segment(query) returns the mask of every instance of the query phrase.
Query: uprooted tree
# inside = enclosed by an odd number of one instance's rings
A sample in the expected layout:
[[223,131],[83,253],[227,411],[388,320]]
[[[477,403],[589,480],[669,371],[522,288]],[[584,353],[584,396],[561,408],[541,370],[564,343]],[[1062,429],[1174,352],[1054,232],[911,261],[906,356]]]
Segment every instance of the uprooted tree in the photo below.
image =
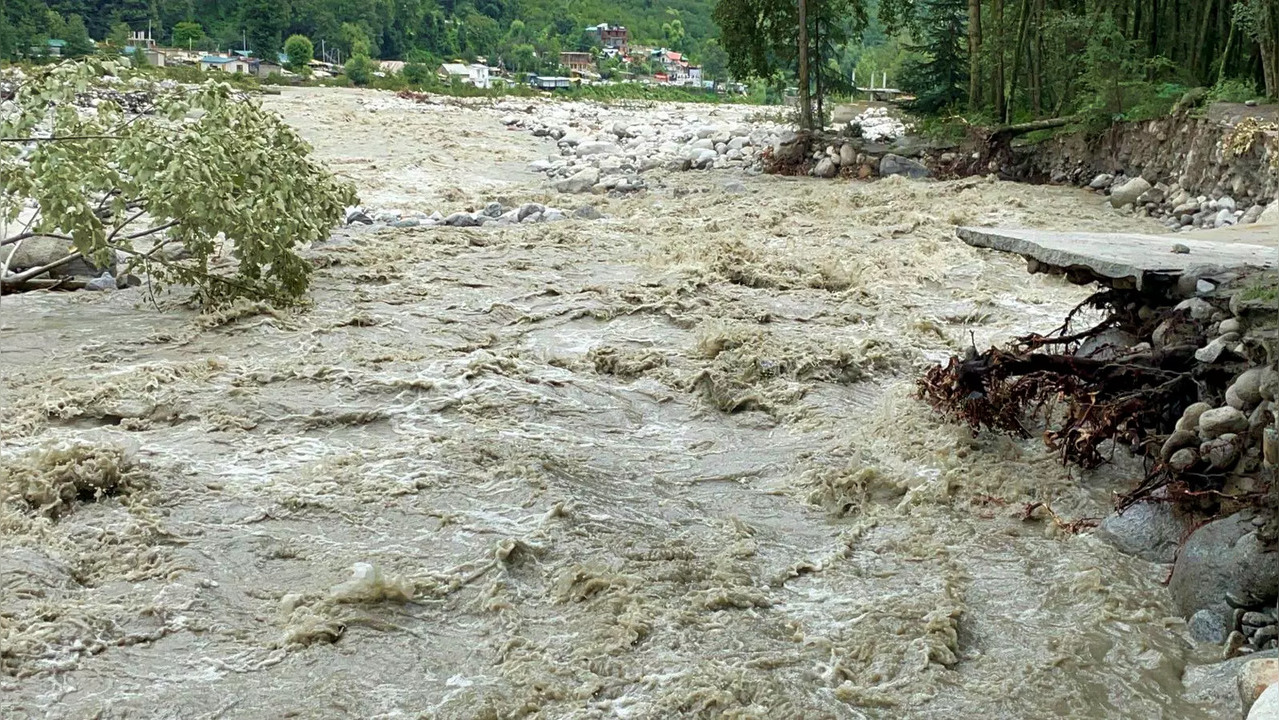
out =
[[[309,287],[310,266],[297,249],[326,237],[354,198],[354,191],[310,158],[308,145],[276,115],[263,110],[257,101],[235,95],[229,85],[211,81],[195,88],[151,89],[144,102],[124,102],[112,63],[57,64],[22,79],[0,119],[0,205],[5,231],[0,247],[38,238],[53,238],[66,242],[67,255],[52,262],[0,277],[0,290],[9,291],[49,285],[39,279],[57,268],[81,259],[105,267],[113,253],[128,267],[146,275],[155,285],[192,285],[205,305],[242,297],[286,304],[300,299]],[[177,243],[186,249],[180,256],[163,250]]]
[[[1182,431],[1178,421],[1190,405],[1200,399],[1218,407],[1228,384],[1253,363],[1247,356],[1261,349],[1224,350],[1211,362],[1201,362],[1195,352],[1208,344],[1216,319],[1178,307],[1152,311],[1149,297],[1135,290],[1106,289],[1088,298],[1058,329],[1046,335],[1032,334],[1015,340],[1007,346],[978,353],[976,349],[928,371],[919,382],[919,396],[944,413],[976,430],[985,429],[1024,438],[1041,431],[1046,444],[1068,465],[1091,469],[1109,461],[1114,451],[1125,447],[1146,461],[1146,475],[1136,487],[1119,498],[1119,508],[1155,496],[1208,508],[1227,503],[1264,504],[1267,490],[1225,493],[1226,478],[1233,472],[1256,473],[1260,465],[1260,435],[1273,415],[1266,404],[1258,408],[1247,429],[1201,447],[1198,433]],[[1082,330],[1073,326],[1083,310],[1105,313],[1100,321]],[[1173,451],[1191,445],[1197,450],[1188,463],[1180,463]]]

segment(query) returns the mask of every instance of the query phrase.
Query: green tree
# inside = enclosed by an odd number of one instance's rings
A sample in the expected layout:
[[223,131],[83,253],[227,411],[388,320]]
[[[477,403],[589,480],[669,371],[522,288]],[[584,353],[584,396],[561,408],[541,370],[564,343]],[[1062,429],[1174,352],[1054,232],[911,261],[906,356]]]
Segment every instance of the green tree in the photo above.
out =
[[354,23],[347,22],[342,24],[339,32],[341,49],[349,56],[353,57],[359,55],[370,56],[371,50],[371,44],[368,34],[364,28]]
[[362,86],[368,84],[371,79],[374,68],[374,62],[366,55],[355,55],[346,62],[344,68],[344,73],[349,80],[354,84]]
[[108,44],[117,49],[125,47],[129,44],[132,31],[130,26],[127,23],[119,22],[111,26],[107,39]]
[[965,50],[967,39],[967,0],[924,0],[919,19],[919,34],[921,41],[910,49],[921,54],[922,58],[906,65],[901,80],[902,88],[916,95],[914,108],[922,112],[933,113],[966,100],[968,93],[968,61]]
[[434,74],[430,66],[424,63],[418,62],[409,62],[404,66],[403,75],[406,81],[415,86],[421,87],[430,83],[433,78]]
[[[230,85],[210,80],[193,92],[177,89],[155,95],[156,112],[133,117],[114,101],[101,102],[92,113],[69,111],[77,93],[101,83],[106,69],[96,62],[62,63],[32,73],[15,93],[15,109],[0,120],[0,134],[13,139],[43,135],[66,139],[27,144],[7,143],[0,147],[0,210],[11,223],[28,203],[40,208],[31,232],[66,240],[71,260],[83,256],[105,266],[109,252],[119,253],[130,270],[147,274],[154,283],[192,286],[207,305],[244,297],[287,303],[298,301],[308,289],[310,266],[297,249],[326,237],[355,197],[351,187],[337,180],[310,157],[308,145],[274,113],[264,111],[256,101],[235,99]],[[171,243],[181,243],[192,257],[174,263],[154,251]],[[50,270],[45,266],[0,279],[5,286],[16,287]],[[215,274],[209,267],[225,246],[236,261],[235,269]],[[5,244],[22,240],[24,231],[4,239]]]
[[249,47],[255,56],[261,58],[274,59],[281,50],[283,42],[283,33],[288,25],[289,7],[284,0],[241,0],[241,22]]
[[62,50],[65,57],[78,58],[95,53],[96,45],[90,37],[82,17],[78,15],[71,15],[66,21],[63,39],[66,43]]
[[287,58],[287,67],[294,72],[300,72],[310,64],[314,57],[314,45],[308,37],[298,34],[289,37],[284,46],[284,52]]
[[205,35],[203,27],[197,22],[186,21],[175,24],[172,35],[172,41],[174,45],[183,48],[192,48],[201,45],[205,39]]
[[662,25],[662,33],[666,46],[674,50],[683,51],[686,33],[682,22],[679,18],[675,18],[670,21]]
[[717,83],[727,80],[728,62],[727,54],[716,40],[712,39],[707,41],[702,50],[702,69],[705,77]]

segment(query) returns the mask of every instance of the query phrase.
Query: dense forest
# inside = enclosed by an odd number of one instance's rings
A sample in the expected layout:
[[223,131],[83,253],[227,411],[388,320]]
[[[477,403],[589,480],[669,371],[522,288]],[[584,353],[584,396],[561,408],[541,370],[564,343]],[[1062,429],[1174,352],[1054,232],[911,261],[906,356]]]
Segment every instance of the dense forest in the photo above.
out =
[[294,34],[309,36],[316,45],[348,56],[365,47],[374,58],[432,60],[485,56],[495,61],[502,56],[556,58],[560,50],[588,49],[592,40],[582,32],[588,26],[604,22],[628,26],[635,42],[699,55],[716,30],[710,19],[712,0],[48,0],[5,0],[0,5],[0,55],[13,58],[54,33],[76,32],[80,26],[95,40],[106,40],[121,23],[140,30],[150,27],[158,41],[207,49],[239,48],[244,44],[265,57],[282,49],[285,39]]
[[1279,0],[803,0],[719,0],[715,13],[731,70],[740,76],[795,77],[801,64],[798,47],[807,47],[808,85],[820,112],[822,95],[847,88],[855,69],[863,87],[873,77],[891,76],[899,87],[919,96],[914,107],[925,112],[958,112],[1001,122],[1068,116],[1104,118],[1140,117],[1166,111],[1189,91],[1203,86],[1212,99],[1243,100],[1279,94]]

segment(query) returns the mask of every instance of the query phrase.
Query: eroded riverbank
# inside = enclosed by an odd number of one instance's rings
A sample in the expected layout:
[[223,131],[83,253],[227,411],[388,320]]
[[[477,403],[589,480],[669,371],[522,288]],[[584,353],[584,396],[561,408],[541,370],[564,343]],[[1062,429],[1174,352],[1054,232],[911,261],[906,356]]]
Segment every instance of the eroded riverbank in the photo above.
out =
[[[1037,443],[968,435],[910,396],[919,369],[956,351],[1055,326],[1087,292],[957,241],[954,224],[1155,232],[1156,223],[1114,213],[1083,191],[976,180],[921,184],[895,178],[872,184],[658,170],[644,192],[617,199],[586,196],[608,219],[506,227],[345,230],[316,250],[315,307],[301,314],[209,318],[143,305],[141,292],[6,296],[3,307],[6,462],[53,443],[127,447],[137,463],[116,498],[77,503],[53,522],[5,511],[2,713],[6,717],[736,717],[1231,717],[1232,707],[1199,704],[1180,679],[1196,654],[1162,584],[1165,568],[1123,556],[1092,536],[1059,533],[1050,522],[1021,520],[1025,503],[1045,500],[1063,517],[1100,517],[1129,478],[1121,469],[1073,479]],[[363,92],[304,90],[268,99],[372,205],[448,211],[496,200],[566,202],[524,167],[549,151],[538,138],[505,130],[496,111],[428,107],[368,110]],[[331,591],[361,562],[376,564],[412,602],[373,602]]]

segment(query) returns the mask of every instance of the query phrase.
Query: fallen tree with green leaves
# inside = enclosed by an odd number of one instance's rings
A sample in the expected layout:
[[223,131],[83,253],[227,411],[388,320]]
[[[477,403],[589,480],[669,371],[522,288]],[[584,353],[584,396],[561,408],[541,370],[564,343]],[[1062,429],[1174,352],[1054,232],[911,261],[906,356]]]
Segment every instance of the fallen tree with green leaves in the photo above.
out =
[[[311,267],[297,250],[328,235],[355,197],[353,188],[335,177],[310,157],[310,148],[288,125],[253,99],[236,96],[228,84],[211,81],[194,88],[152,88],[150,103],[128,111],[113,95],[119,82],[112,63],[63,63],[20,78],[0,116],[0,212],[5,226],[0,241],[0,291],[9,292],[65,284],[50,274],[75,261],[108,268],[115,257],[129,271],[146,277],[154,289],[172,285],[191,286],[206,307],[242,297],[289,305],[303,297],[308,287]],[[66,254],[42,265],[10,273],[7,259],[17,255],[23,242],[65,242]],[[165,249],[184,248],[180,255]]]

